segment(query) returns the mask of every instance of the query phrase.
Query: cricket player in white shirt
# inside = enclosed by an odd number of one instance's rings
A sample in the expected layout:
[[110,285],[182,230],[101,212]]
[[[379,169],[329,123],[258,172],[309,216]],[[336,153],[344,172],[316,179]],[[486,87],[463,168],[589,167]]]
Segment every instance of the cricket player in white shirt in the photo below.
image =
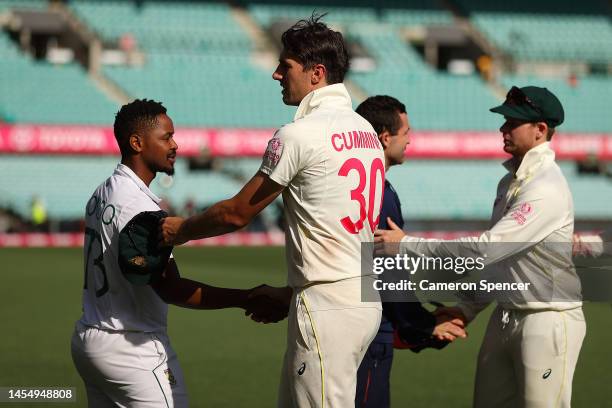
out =
[[[492,315],[479,354],[475,385],[474,406],[479,408],[502,407],[570,407],[573,375],[586,330],[581,299],[581,286],[572,261],[572,240],[574,225],[574,213],[572,195],[548,142],[553,135],[555,127],[563,122],[564,112],[560,101],[547,89],[530,86],[522,88],[514,87],[508,92],[505,103],[490,110],[503,115],[506,120],[500,130],[503,135],[504,150],[514,156],[504,164],[508,171],[499,184],[489,230],[478,237],[468,237],[450,241],[435,241],[406,236],[399,228],[376,232],[376,242],[400,242],[400,252],[430,256],[484,256],[497,274],[503,274],[505,282],[529,282],[535,289],[522,299],[518,291],[500,301]],[[459,317],[467,323],[487,306],[488,302],[463,302],[454,307],[437,311]],[[554,289],[550,298],[542,294],[547,284]]]
[[348,56],[341,33],[331,30],[315,16],[292,25],[282,36],[283,49],[273,79],[280,82],[284,104],[298,106],[294,121],[279,129],[269,143],[259,170],[237,195],[214,205],[202,214],[187,219],[167,218],[161,227],[163,240],[170,244],[232,232],[243,227],[282,192],[287,223],[286,248],[289,287],[286,296],[291,299],[288,328],[287,348],[283,365],[278,403],[278,407],[348,407],[354,404],[357,370],[365,352],[377,332],[381,317],[380,301],[362,302],[361,297],[361,242],[372,242],[381,207],[384,184],[384,154],[376,133],[369,123],[353,111],[350,97],[342,82],[348,67]]
[[86,205],[84,254],[85,258],[85,278],[83,296],[83,314],[76,325],[71,344],[73,361],[85,383],[89,407],[188,407],[187,395],[182,372],[166,332],[168,303],[183,307],[202,309],[242,307],[257,320],[278,321],[286,316],[286,312],[277,311],[278,303],[264,297],[251,290],[217,288],[180,277],[176,264],[171,256],[171,247],[158,248],[158,224],[163,214],[159,206],[160,199],[148,188],[158,171],[173,174],[177,148],[172,121],[160,103],[145,99],[135,101],[122,107],[116,116],[114,130],[123,158],[112,175],[96,189]]

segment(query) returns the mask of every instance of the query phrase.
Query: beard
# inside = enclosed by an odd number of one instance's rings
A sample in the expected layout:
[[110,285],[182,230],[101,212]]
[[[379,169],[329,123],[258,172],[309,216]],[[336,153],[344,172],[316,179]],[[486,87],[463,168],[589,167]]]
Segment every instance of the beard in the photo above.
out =
[[163,164],[165,165],[155,164],[149,165],[149,169],[155,174],[160,173],[164,173],[170,176],[174,176],[175,170],[174,166],[167,163]]

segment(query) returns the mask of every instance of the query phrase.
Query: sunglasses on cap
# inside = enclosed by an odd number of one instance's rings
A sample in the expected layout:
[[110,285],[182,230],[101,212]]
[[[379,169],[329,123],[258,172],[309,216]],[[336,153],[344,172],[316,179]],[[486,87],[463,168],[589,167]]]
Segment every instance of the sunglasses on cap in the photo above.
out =
[[536,111],[541,115],[543,114],[542,109],[529,98],[519,87],[513,86],[509,91],[506,96],[506,100],[503,104],[520,106],[521,105],[528,105]]

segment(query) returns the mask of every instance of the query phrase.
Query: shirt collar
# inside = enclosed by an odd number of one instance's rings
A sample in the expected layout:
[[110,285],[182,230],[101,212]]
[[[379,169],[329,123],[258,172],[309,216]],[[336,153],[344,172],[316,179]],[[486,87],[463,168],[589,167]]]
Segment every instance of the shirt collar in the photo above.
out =
[[146,185],[143,181],[132,169],[125,165],[120,163],[115,170],[114,174],[126,177],[130,179],[138,186],[140,190],[153,200],[158,206],[161,201],[161,199],[154,194]]
[[510,159],[503,163],[503,166],[519,180],[525,179],[530,176],[544,164],[555,160],[555,152],[550,147],[550,142],[545,142],[529,150],[525,155],[518,169],[515,172],[514,165],[514,159]]
[[294,117],[294,121],[302,118],[313,112],[315,110],[320,106],[327,105],[352,109],[352,101],[343,83],[336,83],[338,84],[329,85],[315,90],[306,95],[300,103]]

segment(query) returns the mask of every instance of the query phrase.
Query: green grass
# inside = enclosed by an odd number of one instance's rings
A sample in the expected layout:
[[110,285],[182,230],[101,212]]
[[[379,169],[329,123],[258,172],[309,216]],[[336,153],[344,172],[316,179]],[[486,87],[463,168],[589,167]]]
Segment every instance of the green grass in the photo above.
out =
[[[78,403],[46,406],[86,407],[83,385],[72,364],[69,343],[74,323],[81,314],[82,261],[80,249],[0,249],[2,266],[0,292],[0,386],[64,386],[77,387]],[[169,322],[170,337],[186,376],[192,407],[274,407],[285,338],[286,324],[258,325],[245,318],[239,310],[211,311],[195,311],[171,307]],[[392,397],[394,406],[426,407],[441,406],[470,407],[476,356],[488,315],[486,311],[470,327],[469,339],[452,345],[441,351],[427,350],[418,354],[398,350],[394,363],[392,378]],[[264,282],[281,286],[285,280],[284,252],[278,248],[181,248],[174,251],[182,275],[220,286],[246,288]],[[612,359],[609,354],[612,337],[610,304],[586,304],[587,334],[575,376],[573,407],[609,407],[612,400]],[[37,406],[41,404],[19,404],[18,407]]]

